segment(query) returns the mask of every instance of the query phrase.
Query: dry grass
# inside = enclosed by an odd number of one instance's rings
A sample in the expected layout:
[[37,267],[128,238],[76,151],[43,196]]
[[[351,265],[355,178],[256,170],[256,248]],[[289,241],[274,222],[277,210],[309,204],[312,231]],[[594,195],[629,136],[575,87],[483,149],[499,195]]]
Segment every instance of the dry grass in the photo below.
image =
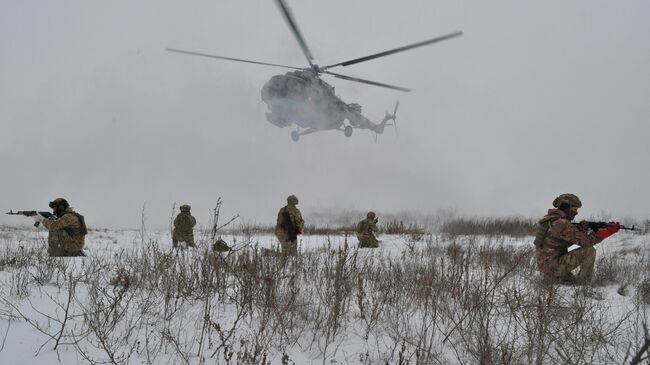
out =
[[[0,266],[5,282],[0,293],[0,318],[30,322],[47,347],[72,346],[85,363],[154,363],[292,364],[302,351],[325,364],[349,351],[349,343],[358,344],[354,362],[365,364],[437,364],[460,363],[493,364],[569,364],[622,363],[642,349],[650,280],[648,270],[629,271],[635,266],[649,268],[646,256],[636,261],[603,258],[598,261],[596,284],[636,287],[636,306],[613,311],[601,288],[554,287],[540,280],[535,273],[530,248],[520,249],[502,245],[502,237],[495,234],[483,240],[459,243],[453,237],[431,238],[413,244],[397,255],[359,250],[324,242],[323,247],[295,257],[265,256],[253,245],[226,253],[212,253],[208,236],[197,240],[198,250],[165,250],[156,240],[144,240],[135,249],[76,261],[47,258],[37,244],[0,251]],[[486,231],[522,226],[523,222],[458,225]],[[49,298],[35,313],[24,311],[31,294]]]
[[537,224],[535,220],[518,217],[509,217],[505,218],[461,218],[453,219],[443,224],[440,228],[440,232],[451,235],[470,235],[507,236],[513,236],[518,237],[535,235],[537,228]]

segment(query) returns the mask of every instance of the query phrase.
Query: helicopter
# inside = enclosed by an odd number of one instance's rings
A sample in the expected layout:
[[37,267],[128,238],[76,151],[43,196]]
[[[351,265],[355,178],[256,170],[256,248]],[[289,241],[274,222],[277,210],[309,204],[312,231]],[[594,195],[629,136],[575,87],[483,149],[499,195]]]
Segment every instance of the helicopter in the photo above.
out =
[[285,0],[275,0],[308,62],[309,67],[297,67],[265,62],[228,57],[173,48],[166,48],[167,51],[203,57],[292,69],[285,74],[273,76],[261,89],[261,98],[266,104],[270,112],[265,114],[267,121],[279,127],[288,127],[296,124],[296,129],[291,132],[291,139],[296,142],[304,135],[327,130],[342,131],[346,137],[351,137],[354,128],[370,130],[375,133],[375,142],[378,134],[382,134],[386,126],[394,126],[397,134],[396,113],[399,106],[399,100],[395,106],[392,114],[387,112],[381,122],[375,124],[363,115],[361,105],[354,103],[347,103],[335,94],[334,88],[322,79],[321,75],[328,75],[340,79],[406,92],[412,91],[411,89],[340,74],[328,71],[335,67],[344,67],[454,38],[462,35],[462,30],[452,33],[404,46],[358,58],[325,66],[320,66],[314,62],[314,58]]

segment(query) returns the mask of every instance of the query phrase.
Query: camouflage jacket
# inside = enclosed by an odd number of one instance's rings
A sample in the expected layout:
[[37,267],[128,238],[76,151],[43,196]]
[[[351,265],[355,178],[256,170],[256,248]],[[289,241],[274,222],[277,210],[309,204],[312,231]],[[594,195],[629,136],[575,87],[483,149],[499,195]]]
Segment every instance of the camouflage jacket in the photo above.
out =
[[85,242],[85,235],[81,233],[82,228],[80,220],[71,208],[67,208],[61,216],[55,220],[46,219],[42,221],[42,225],[49,230],[48,238],[49,252],[51,256],[67,256],[78,252],[83,249]]
[[549,274],[553,274],[557,268],[560,262],[560,257],[566,254],[570,246],[577,245],[584,247],[593,246],[603,240],[594,232],[572,224],[570,218],[562,211],[558,209],[549,209],[548,214],[539,221],[539,225],[549,223],[549,229],[541,246],[536,248],[536,255],[537,267],[539,271]]
[[180,212],[174,220],[174,233],[182,235],[188,235],[193,234],[193,228],[196,224],[196,219],[188,212]]
[[294,205],[289,204],[279,210],[277,217],[276,226],[276,230],[288,231],[284,224],[284,217],[286,211],[292,224],[297,234],[301,234],[304,229],[304,221],[301,214],[300,210]]
[[357,235],[360,236],[374,237],[374,232],[378,232],[378,229],[374,219],[370,218],[366,218],[358,223],[357,226]]

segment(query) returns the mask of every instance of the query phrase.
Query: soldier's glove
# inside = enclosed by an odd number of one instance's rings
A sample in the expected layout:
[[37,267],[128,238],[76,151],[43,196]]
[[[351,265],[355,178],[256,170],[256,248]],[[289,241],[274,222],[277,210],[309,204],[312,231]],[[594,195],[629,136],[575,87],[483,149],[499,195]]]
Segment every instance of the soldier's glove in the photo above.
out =
[[44,219],[44,218],[41,214],[37,213],[33,216],[32,217],[35,221],[35,223],[41,223]]
[[378,223],[378,218],[375,218],[374,221],[375,224]]
[[620,224],[617,222],[609,222],[607,227],[598,230],[597,235],[602,239],[609,237],[614,234],[620,230]]

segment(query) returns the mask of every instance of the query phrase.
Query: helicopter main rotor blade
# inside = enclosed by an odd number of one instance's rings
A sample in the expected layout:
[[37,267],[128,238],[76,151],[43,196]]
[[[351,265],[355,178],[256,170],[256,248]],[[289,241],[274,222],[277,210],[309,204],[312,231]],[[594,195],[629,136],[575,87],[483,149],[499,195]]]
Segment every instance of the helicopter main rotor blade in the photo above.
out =
[[363,83],[371,85],[383,87],[396,90],[407,92],[412,91],[411,89],[400,87],[382,83],[377,82],[344,75],[331,72],[325,70],[323,73],[331,75],[337,78]]
[[202,53],[190,51],[182,50],[178,49],[166,48],[167,51],[186,54],[191,55],[206,57],[227,60],[248,63],[264,65],[271,66],[286,68],[300,70],[304,68],[302,68],[277,64],[263,62],[247,60],[220,56]]
[[307,45],[287,5],[284,0],[276,0],[276,2],[282,11],[284,15],[286,20],[298,42],[310,66],[314,69],[314,64],[311,62],[314,58]]
[[462,31],[457,31],[459,32],[452,33],[442,36],[405,46],[386,51],[371,55],[335,64],[327,66],[321,68],[321,70],[325,70],[333,67],[340,66],[347,66],[358,63],[363,62],[377,58],[382,57],[412,49],[435,43],[463,35]]

